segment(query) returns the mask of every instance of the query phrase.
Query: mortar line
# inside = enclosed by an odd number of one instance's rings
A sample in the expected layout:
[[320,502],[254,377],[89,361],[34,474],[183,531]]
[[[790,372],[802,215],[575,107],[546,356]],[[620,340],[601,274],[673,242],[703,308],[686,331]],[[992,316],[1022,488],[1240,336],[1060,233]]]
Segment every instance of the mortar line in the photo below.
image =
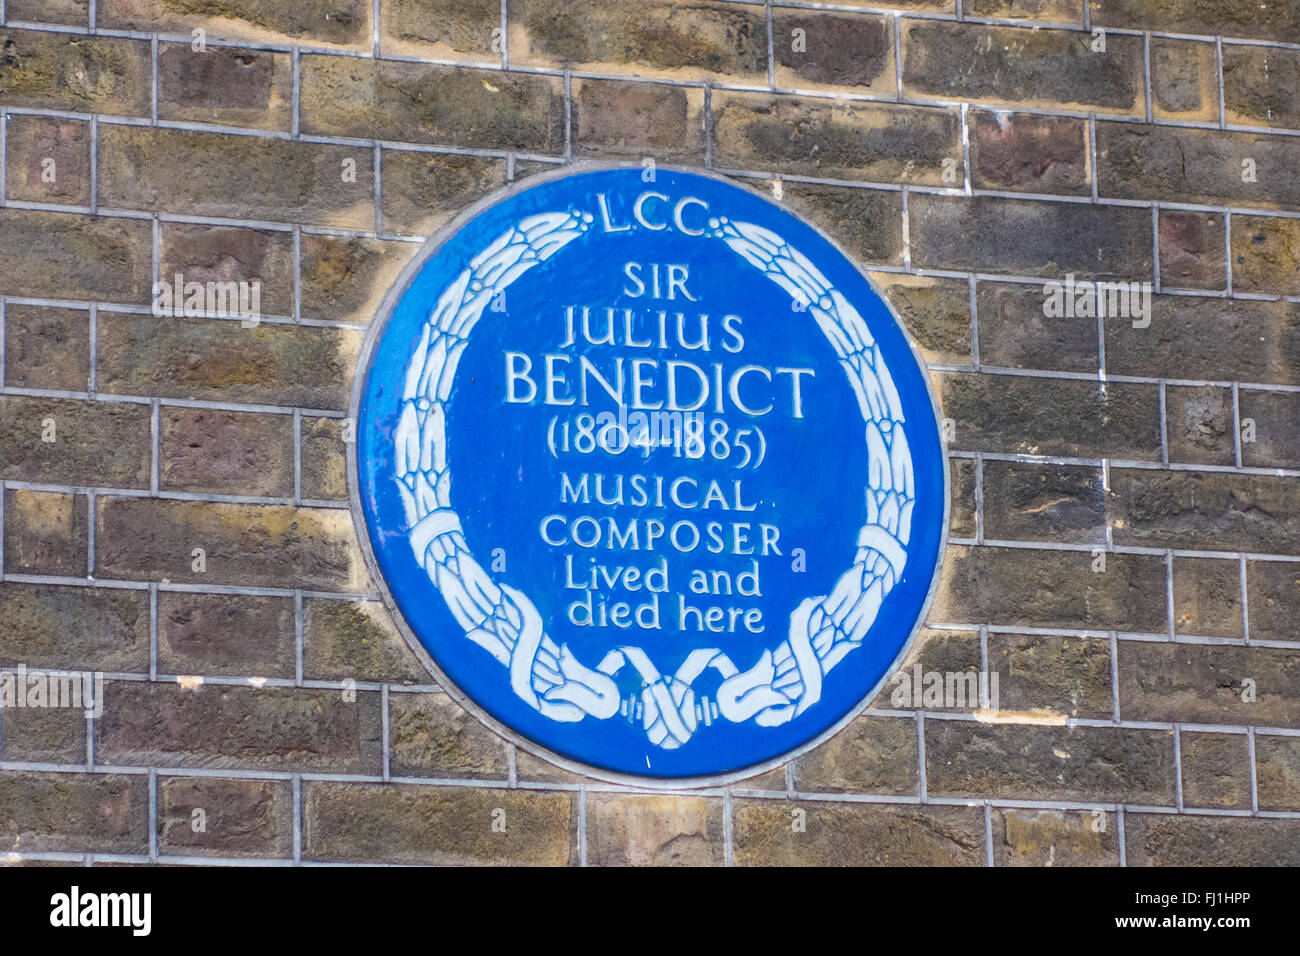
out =
[[1099,177],[1096,123],[1096,112],[1089,112],[1088,118],[1087,132],[1089,153],[1089,161],[1091,168],[1091,201],[1096,205],[1099,201]]
[[389,683],[382,683],[380,690],[381,721],[382,731],[382,769],[384,782],[391,781],[391,753],[390,706]]
[[983,481],[983,470],[984,458],[982,453],[976,453],[975,459],[975,508],[976,542],[981,545],[985,545],[984,510]]
[[895,78],[896,82],[895,99],[899,103],[903,102],[902,46],[901,41],[901,14],[896,11],[892,14],[894,54]]
[[567,69],[563,75],[564,103],[564,121],[565,131],[564,154],[563,160],[566,164],[572,162],[572,91],[571,87],[572,77],[571,73]]
[[150,425],[151,435],[151,461],[150,492],[157,496],[160,489],[161,428],[161,404],[159,399],[155,398],[150,401],[151,413]]
[[292,825],[293,837],[293,845],[292,858],[295,864],[301,864],[302,857],[302,779],[300,774],[296,773],[292,775],[292,791],[293,813]]
[[157,862],[159,854],[158,835],[158,772],[154,769],[149,769],[147,778],[148,794],[148,818],[149,832],[148,855],[150,862]]
[[586,787],[580,787],[577,792],[578,808],[578,831],[577,835],[578,843],[579,867],[588,867],[588,848],[586,834],[586,819],[587,815],[586,798]]
[[[91,303],[88,312],[88,347],[89,351],[88,362],[88,395],[93,398],[97,396],[98,386],[98,377],[97,373],[98,363],[98,307],[95,303]],[[0,387],[4,387],[1,379],[0,381]]]
[[1215,37],[1216,74],[1218,93],[1218,116],[1220,129],[1226,129],[1226,117],[1223,72],[1223,54],[1222,47],[1223,41],[1221,37]]
[[1151,207],[1152,229],[1153,275],[1153,291],[1159,294],[1162,290],[1162,279],[1160,265],[1159,202],[1154,200]]
[[925,723],[926,711],[918,709],[916,713],[916,719],[918,750],[918,793],[919,801],[922,805],[928,802],[928,784],[926,770]]
[[769,89],[776,89],[774,47],[775,46],[773,12],[771,0],[765,0],[765,19],[767,35],[767,75]]
[[98,195],[98,119],[93,116],[89,124],[90,140],[90,160],[89,164],[90,184],[90,209],[91,215],[97,214],[99,202]]
[[149,583],[149,639],[150,643],[149,656],[150,657],[148,680],[157,682],[159,671],[159,628],[158,585],[154,583]]
[[[382,235],[384,231],[383,226],[382,199],[382,167],[381,148],[377,142],[373,149],[374,214],[375,230],[376,235]],[[375,0],[377,5],[379,0]]]
[[159,38],[157,34],[150,36],[150,118],[152,125],[157,126],[159,119],[159,88],[160,84],[159,43]]
[[970,316],[971,351],[971,362],[974,369],[979,370],[981,366],[979,339],[977,295],[977,284],[975,276],[972,274],[968,276],[968,304]]
[[507,771],[507,784],[512,789],[518,788],[519,784],[519,780],[517,762],[517,748],[515,744],[509,743],[506,747]]
[[301,505],[302,501],[302,418],[300,409],[295,408],[293,412],[292,436],[294,457],[293,498],[295,505]]
[[92,491],[87,493],[87,578],[93,580],[95,573],[97,503],[96,494]]
[[1232,236],[1231,221],[1232,214],[1231,210],[1225,209],[1223,213],[1224,219],[1225,259],[1225,291],[1228,298],[1233,298]]
[[304,645],[304,609],[303,592],[300,587],[293,590],[295,625],[295,686],[304,686]]
[[1161,380],[1158,385],[1161,450],[1161,464],[1167,467],[1170,463],[1168,441],[1167,414],[1167,389],[1165,381]]
[[5,545],[5,513],[7,509],[8,494],[7,487],[7,483],[2,479],[0,479],[0,582],[5,581],[5,565],[4,561]]
[[[0,390],[5,389],[6,373],[6,368],[7,308],[7,297],[0,294]],[[3,128],[3,118],[0,116],[0,128]],[[3,178],[3,169],[0,167],[0,178]],[[0,152],[4,148],[0,146]]]
[[1258,814],[1259,810],[1258,802],[1257,769],[1257,754],[1254,728],[1247,727],[1247,739],[1250,781],[1251,814]]
[[963,188],[966,196],[972,196],[972,175],[970,155],[969,113],[969,104],[961,103],[961,131],[963,166]]
[[[1152,82],[1150,49],[1151,37],[1149,32],[1143,32],[1143,52],[1145,108],[1145,121],[1149,123],[1153,120],[1152,107]],[[1084,0],[1085,4],[1089,4],[1089,0]]]
[[1242,421],[1241,423],[1239,387],[1235,381],[1232,385],[1232,396],[1234,431],[1234,444],[1235,464],[1237,468],[1243,467],[1243,461],[1241,437]]
[[724,866],[729,867],[734,867],[734,832],[732,790],[726,787],[723,791],[723,836]]
[[705,152],[705,169],[713,169],[712,143],[713,137],[712,98],[712,84],[706,84],[703,89],[704,93],[704,115],[703,120],[704,124]]
[[508,8],[508,0],[500,0],[499,24],[501,45],[500,58],[500,66],[502,70],[509,69],[508,31],[509,27]]
[[1180,814],[1184,809],[1183,778],[1181,747],[1181,733],[1179,724],[1175,722],[1173,731],[1174,743],[1175,798],[1175,805]]
[[377,60],[381,58],[380,3],[380,0],[372,0],[371,17],[371,28],[372,54],[373,58]]
[[1126,848],[1125,817],[1125,810],[1122,804],[1115,805],[1118,850],[1119,854],[1119,863],[1120,867],[1127,867]]
[[909,203],[907,186],[901,189],[901,236],[903,256],[903,270],[910,272],[912,268]]
[[1118,639],[1116,631],[1111,631],[1109,634],[1110,670],[1112,705],[1112,723],[1117,726],[1121,724],[1118,664]]
[[1239,557],[1239,583],[1241,596],[1243,641],[1248,646],[1251,642],[1251,632],[1249,622],[1247,564],[1244,554]]
[[985,850],[985,866],[990,868],[995,865],[994,860],[992,836],[992,810],[989,802],[985,800],[983,808],[984,828]]
[[1164,560],[1168,639],[1172,642],[1175,638],[1176,630],[1173,573],[1173,551],[1166,551]]

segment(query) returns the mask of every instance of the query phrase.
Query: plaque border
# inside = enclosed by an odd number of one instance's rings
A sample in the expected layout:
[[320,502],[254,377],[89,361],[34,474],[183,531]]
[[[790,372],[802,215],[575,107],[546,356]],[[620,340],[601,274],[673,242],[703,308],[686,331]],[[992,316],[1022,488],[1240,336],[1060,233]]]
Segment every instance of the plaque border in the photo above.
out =
[[951,506],[951,470],[939,403],[925,362],[913,338],[894,307],[862,265],[811,218],[775,202],[770,196],[746,183],[708,169],[657,163],[653,169],[707,178],[744,191],[802,222],[840,254],[859,274],[888,309],[922,374],[936,422],[943,466],[943,517],[934,571],[923,602],[908,637],[895,656],[894,667],[834,724],[796,747],[768,760],[721,774],[684,778],[661,778],[621,773],[589,765],[553,752],[493,717],[446,676],[405,620],[378,566],[360,498],[359,463],[357,453],[360,423],[358,413],[375,346],[381,337],[397,304],[427,261],[438,254],[446,243],[480,213],[537,185],[593,172],[612,170],[645,171],[640,162],[575,161],[507,184],[461,210],[430,236],[398,275],[375,310],[358,354],[347,414],[355,432],[347,447],[348,505],[366,567],[384,605],[409,648],[442,689],[495,735],[564,771],[603,782],[660,792],[689,791],[728,786],[784,766],[836,736],[866,710],[909,652],[925,622],[938,586],[947,549]]

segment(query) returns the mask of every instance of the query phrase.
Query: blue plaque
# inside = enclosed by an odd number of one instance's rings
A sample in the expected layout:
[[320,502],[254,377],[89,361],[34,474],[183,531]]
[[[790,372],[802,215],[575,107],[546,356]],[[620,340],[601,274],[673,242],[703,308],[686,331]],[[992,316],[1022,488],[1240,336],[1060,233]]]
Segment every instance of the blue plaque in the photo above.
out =
[[353,503],[372,570],[411,645],[453,695],[500,734],[563,765],[607,779],[676,786],[731,780],[775,765],[840,730],[872,697],[910,645],[930,600],[947,529],[947,470],[934,403],[922,365],[897,318],[861,271],[821,232],[764,196],[704,172],[634,167],[577,167],[527,180],[473,207],[427,245],[398,282],[369,333],[354,396]]

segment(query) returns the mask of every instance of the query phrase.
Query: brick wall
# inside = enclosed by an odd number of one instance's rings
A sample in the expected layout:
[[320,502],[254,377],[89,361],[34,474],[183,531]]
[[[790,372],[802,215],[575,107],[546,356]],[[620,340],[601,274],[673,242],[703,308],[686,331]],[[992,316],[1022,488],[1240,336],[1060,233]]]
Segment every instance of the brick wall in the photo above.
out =
[[[0,713],[0,850],[12,861],[275,861],[1087,864],[1300,863],[1300,3],[1295,0],[903,0],[820,6],[716,0],[0,0],[0,496],[0,667],[103,672],[104,712],[9,708]],[[841,735],[783,768],[715,792],[637,794],[566,773],[498,739],[439,690],[404,644],[370,584],[346,502],[345,417],[359,346],[379,301],[424,238],[470,203],[513,180],[578,159],[647,159],[712,168],[766,189],[828,232],[869,269],[923,350],[950,430],[953,523],[938,596],[906,667],[1000,674],[1000,713],[898,708],[887,691]],[[261,280],[262,322],[152,316],[151,283],[179,271],[188,278]],[[1066,277],[1152,282],[1151,324],[1044,317],[1044,284]]]

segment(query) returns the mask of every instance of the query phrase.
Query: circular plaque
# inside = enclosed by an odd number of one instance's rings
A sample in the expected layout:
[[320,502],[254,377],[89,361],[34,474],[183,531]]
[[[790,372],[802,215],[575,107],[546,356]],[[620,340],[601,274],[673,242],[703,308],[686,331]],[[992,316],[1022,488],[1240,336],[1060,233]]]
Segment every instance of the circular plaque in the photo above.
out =
[[947,530],[947,470],[934,402],[923,367],[898,319],[862,272],[825,235],[777,203],[703,171],[634,167],[574,167],[517,184],[470,209],[426,245],[395,286],[369,332],[354,393],[353,504],[373,574],[411,645],[451,694],[499,733],[567,767],[608,779],[672,787],[723,782],[770,767],[832,735],[864,707],[905,653],[929,604]]

